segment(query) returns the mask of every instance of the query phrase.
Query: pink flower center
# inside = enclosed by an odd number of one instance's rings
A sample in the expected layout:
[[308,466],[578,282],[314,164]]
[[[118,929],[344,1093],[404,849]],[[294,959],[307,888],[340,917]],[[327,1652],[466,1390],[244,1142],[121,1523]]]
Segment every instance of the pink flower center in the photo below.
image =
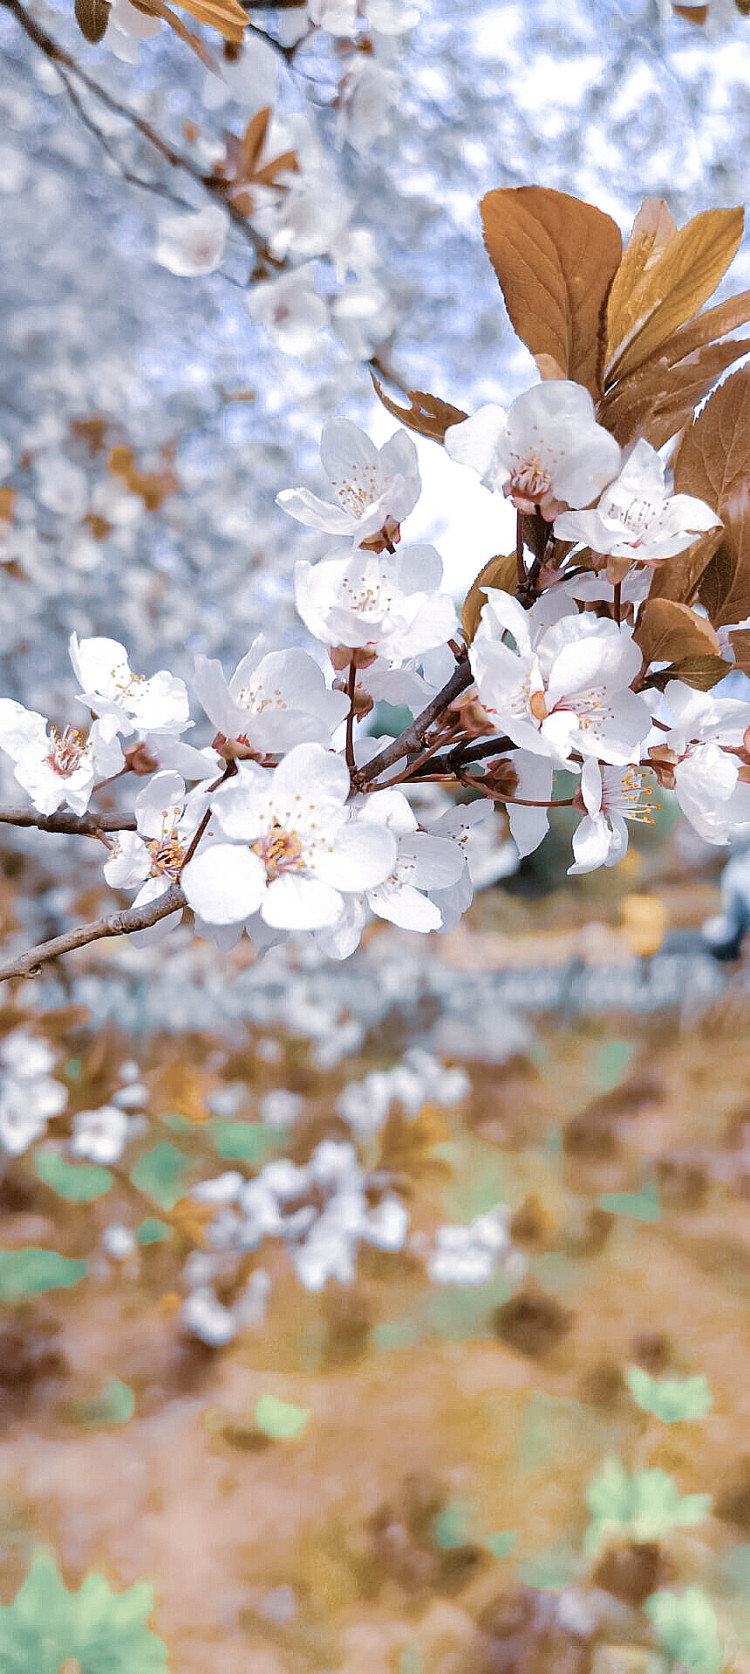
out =
[[53,726],[52,730],[54,741],[53,746],[47,757],[47,761],[56,773],[65,778],[70,777],[78,766],[86,750],[86,734],[67,725],[62,735]]

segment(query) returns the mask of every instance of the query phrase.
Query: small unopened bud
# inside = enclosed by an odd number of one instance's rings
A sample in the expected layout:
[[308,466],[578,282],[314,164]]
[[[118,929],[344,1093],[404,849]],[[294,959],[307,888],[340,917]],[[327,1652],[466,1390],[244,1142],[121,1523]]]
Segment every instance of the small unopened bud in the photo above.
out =
[[128,770],[139,776],[148,776],[158,769],[159,764],[157,759],[141,740],[127,747],[123,752]]
[[519,776],[508,757],[502,757],[491,764],[484,774],[483,782],[500,799],[512,799],[517,792],[519,781]]

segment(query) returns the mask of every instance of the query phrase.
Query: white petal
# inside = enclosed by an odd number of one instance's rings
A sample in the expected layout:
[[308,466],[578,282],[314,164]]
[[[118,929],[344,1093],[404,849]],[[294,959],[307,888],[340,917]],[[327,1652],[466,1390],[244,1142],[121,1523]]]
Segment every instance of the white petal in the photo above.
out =
[[246,847],[230,844],[215,843],[196,854],[183,870],[180,880],[189,905],[198,916],[209,924],[228,925],[242,922],[260,907],[265,887],[265,870],[258,856]]
[[312,930],[334,925],[343,908],[343,898],[337,891],[316,878],[287,873],[272,882],[268,887],[261,909],[262,918],[269,926],[292,930]]
[[311,857],[310,864],[316,875],[333,888],[345,892],[354,892],[366,890],[380,884],[392,871],[396,862],[397,847],[394,835],[387,827],[374,822],[360,819],[351,821],[336,832],[330,845],[317,850]]

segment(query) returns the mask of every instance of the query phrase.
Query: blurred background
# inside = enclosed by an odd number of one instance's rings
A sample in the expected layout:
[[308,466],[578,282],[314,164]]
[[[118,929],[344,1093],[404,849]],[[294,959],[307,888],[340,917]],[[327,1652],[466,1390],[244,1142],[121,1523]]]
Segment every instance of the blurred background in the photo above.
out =
[[[455,931],[419,938],[378,922],[342,966],[294,939],[256,961],[247,941],[225,955],[183,928],[157,947],[98,942],[3,994],[0,1015],[0,1665],[17,1674],[146,1674],[165,1667],[184,1674],[658,1674],[750,1669],[750,1448],[747,1443],[750,1261],[750,989],[741,951],[750,915],[750,857],[703,844],[666,794],[619,867],[569,881],[571,814],[519,868],[511,844],[478,868],[476,903]],[[1,345],[0,528],[2,691],[64,724],[75,719],[69,633],[123,640],[134,668],[189,674],[199,651],[233,668],[259,631],[304,646],[290,586],[295,560],[323,556],[331,542],[283,517],[274,497],[300,481],[322,487],[317,444],[325,417],[344,411],[381,443],[396,426],[373,395],[368,362],[464,408],[513,400],[535,373],[512,332],[482,242],[477,203],[490,188],[535,182],[587,198],[628,229],[644,196],[665,197],[678,224],[707,207],[743,202],[750,131],[750,25],[739,2],[689,8],[625,3],[438,0],[405,27],[356,24],[378,76],[354,99],[345,28],[314,28],[322,8],[255,12],[240,56],[201,30],[213,68],[166,26],[142,41],[120,0],[99,44],[84,39],[69,8],[36,1],[25,14],[109,94],[109,103],[58,67],[9,5],[0,6]],[[274,109],[269,156],[294,146],[310,199],[289,197],[278,251],[311,265],[328,320],[302,360],[248,306],[256,257],[233,224],[213,272],[186,271],[167,218],[206,205],[197,180],[165,161],[124,108],[205,173],[266,105]],[[9,955],[111,907],[94,842],[5,829],[0,850],[0,925]],[[424,491],[406,538],[436,542],[457,600],[509,537],[508,512],[430,442],[418,439]],[[745,241],[719,297],[750,285],[750,248]],[[66,1585],[38,1560],[22,1607],[11,1605],[41,1546]],[[23,801],[3,757],[2,805]],[[97,1605],[79,1587],[91,1573],[107,1577]]]

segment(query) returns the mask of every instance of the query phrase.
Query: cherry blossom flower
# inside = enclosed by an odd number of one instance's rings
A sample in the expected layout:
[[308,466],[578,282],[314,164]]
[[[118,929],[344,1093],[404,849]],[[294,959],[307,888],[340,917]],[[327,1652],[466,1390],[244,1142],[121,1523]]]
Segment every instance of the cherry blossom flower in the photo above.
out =
[[347,141],[360,155],[367,152],[377,139],[386,137],[390,133],[394,110],[402,97],[403,81],[397,71],[378,61],[376,57],[360,52],[350,58],[346,73],[340,84],[338,97],[339,117],[338,141],[340,145]]
[[20,1155],[45,1132],[47,1122],[65,1108],[68,1096],[66,1088],[48,1074],[56,1061],[48,1043],[33,1036],[27,1028],[20,1028],[6,1036],[0,1045],[0,1147],[13,1156]]
[[149,678],[131,671],[125,646],[107,638],[80,639],[73,632],[69,648],[73,669],[83,689],[79,699],[97,715],[115,717],[123,734],[128,735],[137,730],[155,735],[180,733],[191,725],[187,690],[183,681],[164,670]]
[[321,459],[339,503],[326,502],[306,488],[281,491],[276,502],[300,523],[335,534],[352,537],[359,543],[378,534],[387,525],[399,525],[416,504],[421,487],[415,445],[404,430],[398,430],[379,450],[362,429],[348,420],[334,417],[325,424],[321,440]]
[[453,929],[471,905],[476,888],[484,888],[515,871],[518,864],[516,848],[511,841],[503,841],[498,830],[498,816],[495,809],[488,801],[477,800],[469,804],[456,804],[425,826],[429,835],[452,842],[464,861],[461,874],[453,885],[429,888],[428,898],[441,914],[441,930]]
[[323,351],[321,335],[328,323],[328,310],[325,302],[314,288],[315,263],[307,262],[271,280],[253,284],[246,300],[246,307],[251,317],[265,327],[272,342],[284,352],[310,364],[320,357]]
[[272,929],[316,929],[335,922],[344,910],[345,896],[375,887],[386,879],[396,858],[396,842],[391,832],[371,822],[353,818],[347,804],[350,791],[349,773],[344,759],[313,743],[297,745],[273,771],[247,763],[240,764],[237,774],[215,793],[211,803],[217,826],[226,839],[202,847],[182,872],[183,889],[193,910],[208,924],[231,925],[244,921],[257,911]]
[[329,645],[372,650],[391,666],[399,666],[409,659],[443,644],[458,627],[453,600],[437,591],[442,579],[442,561],[433,546],[406,547],[393,559],[358,549],[350,558],[329,560],[313,565],[301,560],[295,567],[295,602],[301,619],[316,638]]
[[349,38],[356,34],[358,11],[357,0],[308,0],[308,15],[311,23],[334,36]]
[[156,261],[175,275],[193,277],[211,273],[219,267],[224,254],[229,226],[229,217],[225,208],[218,204],[210,204],[199,211],[167,216],[160,221],[155,256]]
[[[520,748],[552,757],[562,766],[574,750],[619,765],[638,759],[640,745],[650,730],[651,714],[645,699],[630,690],[630,683],[640,671],[643,660],[629,628],[592,615],[566,616],[548,626],[534,621],[534,612],[525,612],[516,600],[499,590],[490,590],[470,653],[471,666],[477,682],[479,699],[499,733],[506,733]],[[516,651],[501,641],[507,630],[514,636]]]
[[627,819],[649,824],[654,824],[652,795],[644,782],[643,774],[634,768],[602,767],[592,758],[583,763],[580,785],[580,799],[586,811],[573,835],[572,843],[575,862],[568,870],[569,875],[587,873],[603,865],[610,868],[624,858],[628,847]]
[[[202,785],[187,796],[183,779],[173,771],[157,772],[148,780],[135,800],[137,832],[123,831],[112,837],[110,856],[103,869],[107,884],[116,889],[139,888],[132,905],[137,908],[157,899],[180,877],[189,846],[207,806],[207,794]],[[158,940],[175,928],[177,910],[146,930],[134,932],[136,944]]]
[[582,386],[566,379],[542,382],[520,395],[508,411],[489,403],[472,417],[447,429],[444,445],[451,458],[478,471],[486,488],[502,491],[520,512],[529,514],[537,510],[550,521],[566,508],[588,506],[614,477],[620,465],[620,448],[614,437],[595,422],[593,399]]
[[124,1111],[113,1105],[108,1104],[94,1110],[80,1110],[73,1118],[73,1135],[70,1142],[71,1155],[85,1157],[94,1162],[105,1165],[118,1161],[125,1148],[131,1127],[130,1119]]
[[677,800],[687,819],[708,843],[725,844],[738,831],[750,824],[750,785],[740,775],[740,761],[732,751],[741,746],[750,720],[750,705],[736,699],[722,699],[686,686],[682,681],[671,681],[665,688],[665,701],[674,723],[660,745],[650,750],[655,765],[673,786]]
[[337,726],[347,717],[349,704],[344,693],[327,689],[323,672],[308,654],[300,650],[268,651],[265,636],[258,637],[227,683],[219,662],[202,657],[196,658],[194,688],[213,725],[227,740],[238,741],[248,752],[260,756],[290,749],[296,743],[314,742],[327,744]]
[[442,928],[441,910],[426,892],[447,890],[458,883],[465,871],[465,861],[459,842],[418,830],[417,819],[406,798],[400,791],[390,789],[373,792],[363,799],[357,815],[363,823],[386,829],[396,838],[396,855],[387,877],[347,902],[345,915],[329,929],[324,929],[318,940],[330,957],[345,958],[357,947],[368,911],[402,928],[422,933]]
[[563,540],[583,543],[597,553],[653,564],[675,555],[688,547],[699,533],[719,525],[722,521],[704,501],[686,494],[668,495],[665,483],[665,465],[656,450],[644,439],[639,439],[617,478],[606,487],[596,507],[592,510],[563,512],[555,521],[555,535]]
[[93,723],[89,734],[67,725],[62,734],[42,716],[9,699],[0,699],[0,748],[12,758],[16,781],[26,790],[38,812],[49,816],[66,803],[77,815],[86,812],[95,785],[118,774],[124,766],[124,756],[117,736],[120,726],[118,717],[109,715]]

